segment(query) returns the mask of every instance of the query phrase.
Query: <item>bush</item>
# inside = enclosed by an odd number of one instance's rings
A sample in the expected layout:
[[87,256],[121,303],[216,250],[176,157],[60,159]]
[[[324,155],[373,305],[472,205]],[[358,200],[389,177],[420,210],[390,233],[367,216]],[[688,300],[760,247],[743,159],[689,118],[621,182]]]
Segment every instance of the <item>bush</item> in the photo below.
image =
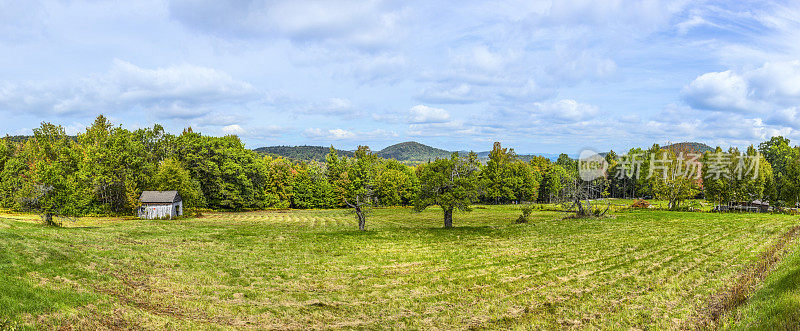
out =
[[525,205],[519,208],[521,209],[522,214],[516,221],[516,223],[526,223],[528,222],[528,218],[532,212],[534,207],[531,205]]

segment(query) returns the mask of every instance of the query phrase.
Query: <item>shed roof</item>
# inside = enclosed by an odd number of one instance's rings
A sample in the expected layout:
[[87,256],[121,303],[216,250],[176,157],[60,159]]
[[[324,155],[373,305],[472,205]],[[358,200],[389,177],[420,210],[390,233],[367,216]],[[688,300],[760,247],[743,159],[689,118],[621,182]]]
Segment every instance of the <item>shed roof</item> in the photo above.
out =
[[143,203],[171,203],[181,201],[181,197],[177,191],[143,191],[139,200]]

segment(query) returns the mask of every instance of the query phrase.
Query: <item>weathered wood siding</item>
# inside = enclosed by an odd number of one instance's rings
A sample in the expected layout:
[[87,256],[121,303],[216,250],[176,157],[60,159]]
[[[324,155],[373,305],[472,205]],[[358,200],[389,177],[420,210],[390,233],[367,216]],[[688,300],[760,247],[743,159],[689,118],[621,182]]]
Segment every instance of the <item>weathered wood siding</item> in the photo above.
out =
[[170,204],[148,204],[144,205],[139,209],[138,216],[145,219],[171,219],[178,216],[182,216],[183,210],[182,201],[181,201]]

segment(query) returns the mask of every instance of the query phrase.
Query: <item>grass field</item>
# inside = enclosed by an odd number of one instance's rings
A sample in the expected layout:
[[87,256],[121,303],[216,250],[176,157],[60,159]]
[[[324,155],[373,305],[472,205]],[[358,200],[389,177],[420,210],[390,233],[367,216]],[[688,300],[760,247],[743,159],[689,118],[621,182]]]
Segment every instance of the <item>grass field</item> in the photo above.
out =
[[746,304],[728,316],[727,321],[723,324],[723,328],[734,330],[763,330],[800,329],[800,249],[796,248],[793,252],[782,261],[763,283]]
[[486,206],[469,213],[456,213],[454,230],[441,229],[441,212],[437,209],[416,213],[407,208],[375,209],[367,219],[368,232],[357,232],[354,216],[342,210],[282,211],[239,213],[212,213],[198,219],[159,221],[84,219],[68,228],[49,228],[24,220],[0,219],[0,326],[43,327],[69,324],[77,327],[192,328],[432,328],[504,327],[519,328],[673,328],[683,325],[702,304],[780,235],[799,222],[794,216],[759,214],[720,214],[656,211],[626,211],[607,219],[564,220],[558,212],[536,211],[530,224],[513,224],[520,212],[513,206]]

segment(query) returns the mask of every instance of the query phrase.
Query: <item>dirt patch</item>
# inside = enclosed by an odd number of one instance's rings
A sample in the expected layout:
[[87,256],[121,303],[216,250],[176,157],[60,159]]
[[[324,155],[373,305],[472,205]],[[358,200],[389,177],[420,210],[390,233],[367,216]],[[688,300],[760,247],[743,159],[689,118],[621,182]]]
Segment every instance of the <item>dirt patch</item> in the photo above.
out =
[[764,280],[768,274],[787,252],[790,245],[800,234],[800,226],[796,226],[782,235],[778,240],[759,256],[758,260],[753,263],[740,272],[731,285],[711,296],[703,307],[696,312],[694,317],[690,319],[686,328],[691,329],[713,329],[719,322],[721,317],[745,303],[760,282]]

